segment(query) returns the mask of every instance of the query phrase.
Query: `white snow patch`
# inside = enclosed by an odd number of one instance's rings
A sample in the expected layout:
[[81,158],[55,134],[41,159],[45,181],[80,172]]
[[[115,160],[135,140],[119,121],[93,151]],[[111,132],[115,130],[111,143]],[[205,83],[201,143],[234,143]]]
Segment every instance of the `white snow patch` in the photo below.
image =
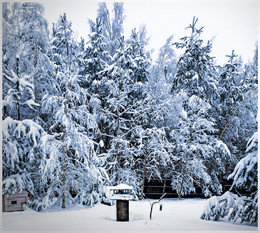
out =
[[[180,200],[171,198],[172,199],[163,199],[162,203],[163,205],[162,211],[159,211],[159,204],[154,204],[153,211],[152,220],[149,219],[150,207],[148,200],[138,201],[130,201],[129,210],[129,222],[116,222],[116,205],[110,206],[98,204],[91,208],[87,207],[79,206],[63,210],[59,207],[55,207],[46,212],[40,213],[26,210],[22,212],[6,212],[2,214],[3,231],[16,231],[16,230],[28,232],[29,231],[59,231],[74,232],[78,231],[87,232],[150,232],[150,231],[157,232],[167,231],[171,232],[182,231],[238,231],[257,231],[257,227],[231,223],[222,221],[218,222],[201,220],[200,217],[207,199],[184,199]],[[149,200],[152,202],[155,200]]]

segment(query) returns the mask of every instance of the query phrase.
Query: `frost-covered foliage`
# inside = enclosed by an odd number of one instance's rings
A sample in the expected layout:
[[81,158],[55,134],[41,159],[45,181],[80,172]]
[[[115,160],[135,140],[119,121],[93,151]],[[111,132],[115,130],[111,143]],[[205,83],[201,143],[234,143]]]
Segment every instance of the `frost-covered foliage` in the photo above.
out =
[[[123,35],[123,23],[125,18],[124,14],[123,3],[121,2],[114,2],[113,5],[113,18],[111,18],[109,13],[110,13],[105,2],[100,2],[99,5],[97,12],[98,12],[97,16],[100,20],[101,25],[102,29],[102,34],[107,45],[109,54],[113,57],[120,44],[120,39]],[[90,19],[90,22],[93,26],[93,23]]]
[[174,154],[178,158],[175,164],[175,168],[172,174],[172,187],[180,194],[184,195],[195,191],[196,186],[201,188],[205,196],[210,196],[212,191],[219,193],[221,193],[222,189],[219,181],[219,177],[225,174],[225,162],[233,158],[225,144],[217,139],[214,135],[215,132],[214,123],[210,118],[208,120],[208,112],[211,106],[200,98],[194,95],[189,98],[183,92],[183,103],[185,103],[186,108],[183,109],[182,117],[180,119],[179,126],[172,130],[171,135],[173,141],[175,145]]
[[3,6],[4,15],[3,26],[3,73],[4,99],[3,103],[4,117],[8,114],[9,116],[16,117],[18,120],[28,118],[35,118],[39,113],[40,100],[45,93],[50,90],[50,84],[52,72],[53,71],[51,62],[46,54],[49,47],[49,42],[47,30],[47,22],[43,17],[43,5],[36,3],[15,3],[11,5],[10,3],[4,3]]
[[[102,126],[103,141],[107,142],[107,149],[105,154],[107,158],[107,169],[110,176],[110,184],[117,184],[123,182],[132,185],[137,193],[140,193],[141,176],[139,171],[136,170],[136,153],[135,140],[132,140],[134,132],[133,132],[140,122],[134,121],[135,116],[138,116],[138,105],[145,98],[145,94],[147,83],[147,67],[150,65],[145,56],[144,47],[140,42],[139,33],[133,30],[131,37],[128,41],[123,41],[113,58],[112,63],[103,73],[107,75],[107,79],[112,86],[114,91],[110,92],[107,100],[104,105],[105,115],[100,123]],[[126,174],[131,175],[131,177],[127,177]],[[110,135],[110,138],[109,138],[105,135]]]
[[238,107],[242,102],[244,98],[243,93],[239,84],[239,80],[241,75],[241,63],[237,58],[236,60],[237,55],[232,51],[231,55],[226,55],[229,59],[227,63],[222,67],[220,68],[218,86],[218,98],[215,105],[216,109],[217,119],[217,124],[219,129],[219,133],[221,138],[229,147],[232,153],[235,153],[237,150],[237,145],[235,145],[235,142],[238,141],[239,135],[237,132],[238,124],[242,120],[236,117],[234,119],[232,116]]
[[178,69],[173,81],[172,92],[174,93],[183,90],[187,92],[191,95],[196,95],[201,98],[206,98],[208,102],[212,103],[212,102],[216,97],[217,86],[217,81],[215,77],[215,67],[213,62],[213,58],[210,54],[212,46],[212,42],[210,41],[205,45],[203,45],[203,41],[200,37],[203,27],[197,30],[196,26],[198,19],[194,17],[192,23],[186,29],[191,29],[191,36],[186,36],[181,38],[181,42],[175,43],[176,47],[184,49],[184,54],[180,58],[177,64]]
[[25,188],[33,194],[35,193],[35,184],[36,186],[39,178],[35,173],[35,169],[37,169],[40,162],[39,159],[39,155],[34,152],[43,134],[44,136],[44,131],[41,126],[29,119],[21,121],[14,120],[10,117],[7,117],[2,123],[2,156],[3,178],[3,186],[2,192],[5,194],[12,194],[16,192],[20,192]]
[[42,159],[40,169],[42,179],[41,181],[44,188],[43,199],[38,208],[47,208],[56,202],[64,208],[69,204],[76,203],[91,205],[99,201],[103,190],[102,184],[107,178],[105,170],[101,167],[102,163],[102,158],[97,157],[95,150],[95,143],[94,139],[98,129],[95,117],[89,111],[88,93],[86,89],[82,88],[77,74],[78,70],[76,66],[73,62],[75,50],[72,50],[76,43],[72,40],[73,32],[71,29],[71,25],[67,20],[65,13],[59,20],[56,26],[57,30],[53,35],[53,54],[52,58],[56,64],[57,78],[55,85],[57,89],[61,91],[54,95],[46,95],[43,100],[43,113],[48,114],[53,117],[52,124],[49,130],[50,134],[46,135],[41,141],[41,147]]
[[180,58],[177,64],[177,71],[173,83],[171,91],[176,98],[180,99],[181,109],[178,116],[178,124],[172,130],[170,134],[172,142],[176,145],[174,150],[174,154],[178,159],[175,163],[175,168],[172,172],[172,186],[179,194],[179,196],[195,192],[195,187],[200,187],[205,196],[210,196],[212,192],[222,193],[222,188],[218,179],[226,173],[225,163],[234,159],[227,146],[221,141],[217,137],[216,121],[211,114],[213,104],[216,98],[217,90],[217,80],[215,76],[215,67],[210,55],[211,49],[211,41],[203,47],[203,40],[199,38],[203,28],[196,29],[197,18],[194,18],[192,24],[187,28],[192,30],[191,36],[182,37],[182,42],[176,43],[177,48],[185,48],[185,52]]
[[[254,59],[243,67],[242,61],[235,59],[234,53],[230,54],[228,63],[218,69],[211,55],[212,40],[205,45],[201,38],[202,28],[198,29],[196,17],[188,28],[191,32],[190,36],[181,38],[181,42],[173,43],[173,36],[169,37],[160,50],[156,62],[152,64],[151,55],[147,48],[149,41],[145,25],[133,30],[127,39],[123,34],[124,11],[122,3],[113,3],[113,15],[109,11],[105,2],[98,5],[96,21],[89,20],[90,32],[87,42],[83,37],[79,42],[66,13],[62,14],[54,24],[49,35],[46,21],[43,17],[43,6],[38,3],[3,3],[3,44],[2,48],[3,92],[3,193],[11,193],[26,189],[34,195],[29,205],[39,211],[50,207],[55,204],[65,207],[71,204],[93,205],[103,199],[103,185],[117,185],[121,182],[133,186],[138,198],[145,198],[144,187],[146,181],[161,181],[165,189],[167,180],[172,179],[172,188],[178,192],[179,196],[193,192],[200,187],[206,197],[214,192],[219,194],[223,191],[219,181],[229,169],[233,169],[237,159],[247,155],[231,176],[237,180],[233,186],[247,185],[247,177],[240,175],[246,171],[250,178],[254,172],[256,159],[255,154],[256,148],[251,145],[246,152],[246,142],[257,129],[256,117],[257,113],[257,47]],[[175,47],[185,49],[177,62]],[[253,213],[254,201],[248,210],[248,216]],[[251,187],[254,196],[255,182]],[[242,214],[237,210],[236,216]],[[241,164],[248,165],[244,169]]]
[[177,58],[172,44],[173,36],[170,36],[166,41],[165,45],[160,48],[160,51],[157,59],[151,70],[152,75],[150,76],[150,80],[149,80],[151,84],[155,94],[160,96],[162,93],[166,93],[169,92],[170,85],[173,81],[176,71]]
[[245,222],[251,224],[257,224],[258,220],[258,157],[257,153],[258,139],[258,133],[256,132],[251,138],[248,143],[246,152],[246,156],[238,162],[233,172],[228,177],[228,179],[234,179],[230,190],[233,190],[237,188],[245,190],[252,194],[249,196],[239,196],[230,192],[227,192],[223,195],[218,197],[214,196],[208,200],[201,218],[207,220],[218,220],[227,216],[229,221],[236,221]]

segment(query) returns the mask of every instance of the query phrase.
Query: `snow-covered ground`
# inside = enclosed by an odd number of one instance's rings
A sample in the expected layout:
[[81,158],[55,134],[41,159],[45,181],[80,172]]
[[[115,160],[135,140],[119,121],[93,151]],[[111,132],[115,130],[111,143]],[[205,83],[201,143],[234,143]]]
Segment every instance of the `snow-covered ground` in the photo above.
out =
[[[180,200],[174,199],[165,199],[161,202],[164,208],[159,212],[159,204],[155,204],[153,210],[153,216],[152,220],[149,219],[150,207],[148,200],[130,202],[130,222],[116,222],[116,205],[110,206],[98,204],[93,207],[85,207],[81,206],[70,208],[63,210],[57,207],[51,209],[47,212],[39,213],[28,209],[22,212],[16,212],[2,213],[2,222],[4,231],[22,231],[26,232],[57,231],[76,232],[74,231],[91,232],[113,232],[117,231],[122,232],[130,231],[141,232],[150,231],[157,232],[168,231],[172,232],[181,231],[258,231],[257,227],[231,223],[223,221],[219,222],[207,221],[199,219],[207,199],[184,199]],[[152,202],[156,200],[149,200]]]

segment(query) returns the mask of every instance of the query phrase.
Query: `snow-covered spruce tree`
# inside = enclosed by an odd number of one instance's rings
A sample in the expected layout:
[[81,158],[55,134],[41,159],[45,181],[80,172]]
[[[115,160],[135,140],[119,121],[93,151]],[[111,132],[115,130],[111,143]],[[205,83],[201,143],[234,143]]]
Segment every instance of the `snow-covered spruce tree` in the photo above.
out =
[[135,151],[134,144],[135,143],[130,140],[133,130],[136,126],[134,119],[136,115],[135,109],[136,107],[135,103],[144,98],[147,72],[146,68],[148,65],[143,48],[139,41],[138,33],[134,30],[131,37],[128,41],[121,41],[121,44],[113,58],[111,65],[106,68],[102,73],[109,81],[112,90],[104,104],[103,112],[105,113],[103,121],[103,127],[102,134],[110,135],[105,142],[107,161],[107,171],[111,177],[110,181],[113,185],[122,182],[133,185],[136,192],[140,193],[141,176],[136,173],[134,152]]
[[98,98],[104,102],[107,95],[109,91],[109,84],[107,84],[107,80],[106,75],[101,73],[107,68],[107,64],[111,62],[111,56],[109,55],[108,48],[103,35],[102,34],[102,26],[101,21],[97,16],[96,23],[90,22],[91,32],[89,35],[89,41],[85,50],[79,64],[79,77],[81,81],[81,86],[88,89],[90,93]]
[[182,100],[186,107],[180,112],[179,123],[170,133],[172,142],[176,145],[173,152],[177,158],[174,164],[174,169],[172,172],[172,188],[178,192],[179,196],[195,192],[195,188],[197,187],[201,188],[205,196],[211,196],[212,191],[220,194],[222,192],[222,188],[219,182],[219,178],[225,173],[225,162],[229,161],[232,157],[226,145],[214,136],[215,130],[213,121],[208,120],[208,112],[211,106],[200,98],[194,95],[189,98],[186,93],[180,93],[182,96]]
[[[20,119],[31,118],[35,115],[35,108],[39,107],[39,104],[35,103],[33,76],[32,67],[27,55],[29,52],[28,42],[24,36],[26,29],[24,21],[26,16],[23,12],[26,7],[23,4],[17,3],[12,4],[6,3],[3,8],[5,18],[3,20],[3,84],[3,116],[6,117],[7,115],[20,120]],[[4,12],[10,12],[8,14]]]
[[[49,49],[49,41],[47,25],[47,20],[43,18],[44,7],[38,3],[22,3],[22,17],[21,21],[22,25],[22,39],[24,47],[24,51],[20,55],[21,59],[26,59],[28,63],[23,65],[27,68],[27,73],[32,76],[32,82],[34,85],[34,100],[36,104],[41,104],[41,100],[44,95],[48,92],[52,91],[51,85],[52,83],[53,70],[53,66],[49,58],[46,54]],[[38,111],[36,111],[36,116],[38,116]]]
[[79,60],[79,71],[78,75],[80,80],[79,82],[80,86],[86,90],[88,94],[89,106],[89,111],[95,118],[99,130],[95,134],[95,141],[100,142],[101,147],[97,146],[98,151],[96,153],[101,154],[105,152],[108,147],[109,142],[110,138],[108,133],[109,127],[107,126],[110,122],[107,112],[107,102],[113,92],[115,84],[113,80],[109,80],[107,74],[109,65],[112,59],[108,51],[108,47],[102,34],[102,28],[101,21],[99,17],[96,18],[96,23],[90,22],[91,32],[89,35],[89,40],[86,45],[86,49],[84,50],[82,55]]
[[[246,144],[249,139],[254,132],[257,131],[257,123],[258,101],[258,83],[257,85],[258,80],[257,75],[258,77],[257,56],[257,48],[256,48],[254,57],[253,61],[246,64],[244,69],[242,73],[242,79],[239,87],[243,94],[244,99],[239,105],[235,111],[231,121],[233,124],[235,129],[235,138],[237,138],[235,145],[243,151],[245,150]],[[238,155],[238,159],[241,159],[241,155]],[[232,122],[237,122],[235,124]]]
[[[49,43],[46,20],[42,17],[43,11],[43,6],[37,3],[15,3],[9,6],[10,10],[9,18],[4,20],[4,34],[5,40],[3,48],[5,53],[3,62],[4,66],[4,71],[7,77],[13,77],[15,72],[18,81],[14,84],[15,79],[12,80],[13,84],[8,91],[8,95],[4,97],[4,115],[9,108],[9,113],[12,114],[10,107],[5,105],[7,99],[15,98],[20,99],[21,104],[16,106],[18,118],[34,118],[39,115],[39,107],[40,101],[43,95],[49,89],[52,71],[52,66],[50,61],[46,55]],[[22,84],[25,88],[25,81],[27,82],[26,87],[30,82],[30,90],[27,89],[26,93],[22,94],[18,89],[23,89]],[[31,111],[22,111],[25,105],[26,106],[30,107]],[[39,84],[44,83],[44,86]],[[6,9],[8,10],[8,4]],[[2,81],[5,83],[6,80]]]
[[64,208],[71,203],[77,203],[91,205],[99,201],[103,186],[103,181],[107,178],[106,173],[101,166],[101,158],[97,157],[94,146],[95,142],[92,139],[97,130],[97,124],[94,117],[89,111],[89,102],[87,90],[80,86],[80,80],[78,77],[78,69],[77,64],[73,62],[75,50],[75,43],[73,40],[73,32],[71,29],[71,23],[68,22],[65,13],[54,26],[52,59],[56,65],[57,76],[54,85],[58,91],[56,95],[48,95],[44,96],[42,112],[53,115],[53,125],[49,128],[50,133],[41,140],[43,157],[40,168],[44,190],[42,203],[35,203],[42,209],[46,208],[56,202]]
[[[175,157],[173,154],[173,144],[169,142],[170,138],[169,132],[172,130],[172,126],[178,121],[179,101],[176,102],[170,92],[170,85],[176,71],[176,57],[171,42],[173,37],[169,37],[164,45],[160,50],[156,63],[151,68],[148,77],[148,84],[147,93],[145,99],[141,100],[139,112],[135,118],[143,128],[144,132],[148,130],[147,135],[153,135],[147,140],[142,140],[148,144],[145,148],[145,152],[146,155],[143,160],[147,166],[143,166],[143,187],[144,185],[144,179],[149,181],[151,179],[161,180],[164,186],[163,190],[165,190],[166,180],[170,178],[170,174],[173,169],[173,164]],[[149,153],[156,154],[156,160],[152,156],[148,156]],[[158,144],[156,148],[154,143],[157,139]],[[150,161],[157,161],[157,162],[150,163]],[[137,161],[142,161],[139,157]],[[152,173],[152,176],[148,175]]]
[[[125,41],[122,36],[123,30],[122,26],[123,20],[123,4],[114,4],[114,12],[119,12],[111,22],[106,4],[101,3],[98,10],[98,14],[96,22],[90,21],[91,30],[90,41],[87,47],[84,59],[85,68],[80,74],[86,81],[86,87],[92,95],[90,100],[91,106],[91,110],[95,116],[100,130],[100,134],[96,136],[103,146],[99,152],[107,157],[106,169],[110,176],[110,186],[122,182],[135,186],[135,190],[137,190],[141,181],[137,181],[138,176],[133,168],[134,163],[133,150],[130,140],[131,130],[134,126],[131,122],[133,118],[132,104],[136,99],[141,98],[143,81],[141,77],[145,64],[143,61],[145,56],[142,52],[144,46],[141,42],[144,38],[144,34],[140,35],[140,33],[134,32],[129,40]],[[115,39],[111,40],[112,36]]]
[[38,198],[37,187],[39,179],[38,173],[37,173],[40,162],[39,155],[35,153],[35,149],[39,143],[39,141],[44,133],[44,131],[41,126],[31,120],[27,119],[22,121],[14,120],[10,117],[8,117],[3,120],[2,125],[2,135],[3,139],[2,144],[2,169],[3,173],[2,190],[3,194],[12,194],[16,192],[20,192],[24,189],[28,190],[36,199]]
[[205,46],[203,44],[203,40],[200,38],[203,28],[197,29],[196,26],[198,19],[194,17],[192,23],[186,28],[191,30],[191,35],[181,38],[181,42],[176,42],[175,44],[177,48],[182,48],[185,52],[181,55],[177,64],[177,71],[173,81],[172,89],[172,93],[177,93],[181,90],[188,92],[190,96],[195,95],[205,100],[210,103],[216,98],[217,94],[217,81],[215,75],[215,67],[213,59],[210,55],[211,50],[212,46],[212,42],[209,40]]
[[166,128],[163,124],[159,125],[159,118],[163,116],[157,106],[156,100],[151,95],[147,95],[144,100],[140,100],[135,109],[136,115],[134,121],[136,126],[133,131],[131,135],[131,141],[134,147],[135,161],[135,170],[140,177],[142,177],[142,183],[140,197],[142,200],[144,196],[144,185],[146,181],[155,180],[160,180],[164,182],[173,166],[174,157],[172,153],[173,147],[171,143],[170,144],[167,137]]
[[[4,40],[3,45],[3,118],[2,126],[3,144],[2,152],[3,172],[3,193],[11,194],[17,191],[20,192],[24,189],[26,189],[33,194],[35,199],[39,199],[38,190],[39,177],[38,168],[40,161],[39,153],[37,151],[38,143],[44,132],[41,126],[32,120],[35,115],[35,108],[40,106],[35,101],[35,92],[33,64],[29,55],[31,51],[30,43],[31,38],[37,35],[37,30],[33,33],[32,27],[45,20],[41,17],[35,19],[33,23],[28,22],[28,17],[27,11],[31,10],[42,15],[41,6],[39,4],[3,3],[3,36]],[[30,34],[30,37],[26,37],[25,33]],[[44,30],[41,35],[44,36]],[[48,43],[47,40],[42,43]]]
[[237,146],[241,146],[242,142],[242,139],[238,140],[239,136],[238,137],[237,131],[239,119],[233,115],[238,107],[242,102],[244,98],[241,88],[239,84],[239,80],[241,75],[241,62],[235,58],[238,56],[234,54],[234,51],[232,51],[231,55],[226,56],[229,58],[228,63],[225,64],[220,70],[218,89],[218,98],[215,105],[216,107],[216,123],[219,130],[220,138],[222,140],[227,144],[230,149],[232,153],[236,153],[240,148],[237,148]]
[[172,152],[173,150],[173,145],[169,141],[169,134],[173,121],[177,121],[176,108],[173,106],[180,106],[174,100],[170,92],[169,83],[172,82],[173,75],[175,72],[176,60],[174,51],[170,44],[171,44],[172,36],[166,42],[166,43],[160,50],[156,64],[150,69],[151,73],[147,76],[148,80],[145,98],[135,103],[136,107],[136,113],[135,120],[137,127],[132,136],[133,138],[137,138],[136,142],[135,154],[138,155],[136,161],[136,170],[139,170],[142,175],[142,181],[141,200],[143,197],[144,185],[145,181],[156,180],[161,180],[165,186],[166,178],[167,180],[173,168],[174,156]]
[[110,178],[110,184],[114,185],[122,182],[130,185],[134,185],[138,184],[137,177],[133,168],[134,164],[133,151],[129,139],[129,134],[131,130],[131,110],[132,106],[128,104],[129,93],[132,89],[133,82],[131,74],[131,71],[127,65],[129,62],[129,56],[124,48],[125,46],[124,41],[122,41],[122,46],[117,51],[110,66],[105,69],[102,73],[108,81],[107,83],[110,85],[111,89],[104,105],[104,109],[102,110],[105,114],[102,120],[102,134],[106,134],[110,136],[105,138],[105,144],[107,149],[105,154],[107,158],[106,165],[107,163],[106,170],[108,171]]
[[230,221],[245,223],[250,224],[258,224],[258,173],[257,169],[258,165],[258,155],[257,151],[258,141],[258,133],[256,132],[251,138],[248,142],[246,152],[246,156],[239,161],[236,166],[233,172],[229,175],[228,179],[233,179],[233,183],[230,189],[235,191],[237,188],[246,190],[251,193],[250,196],[239,196],[228,191],[224,195],[220,196],[215,196],[209,199],[205,207],[201,218],[207,220],[218,220],[226,217]]
[[225,163],[233,159],[226,145],[216,137],[215,121],[211,116],[209,111],[217,96],[217,83],[215,75],[215,68],[210,53],[212,44],[209,41],[206,46],[203,46],[203,42],[200,36],[203,28],[196,29],[197,19],[194,18],[192,24],[187,28],[191,30],[191,36],[186,36],[182,38],[182,42],[176,44],[177,48],[184,48],[185,52],[180,58],[177,64],[177,72],[173,80],[172,92],[174,96],[180,95],[182,99],[182,104],[183,110],[181,113],[183,119],[176,128],[172,130],[171,134],[172,140],[176,145],[174,153],[179,159],[176,161],[172,179],[172,186],[179,194],[179,199],[182,195],[195,191],[195,187],[200,187],[205,196],[210,196],[212,192],[222,193],[222,189],[218,179],[225,173]]
[[[8,116],[16,117],[17,119],[21,118],[20,114],[19,87],[19,83],[15,82],[9,82],[9,80],[13,80],[11,76],[11,69],[13,73],[12,77],[13,76],[17,76],[17,72],[19,72],[19,64],[17,64],[16,53],[21,44],[20,40],[18,39],[14,29],[15,29],[15,25],[14,21],[18,21],[18,13],[19,9],[15,3],[11,9],[11,4],[6,2],[2,4],[2,12],[3,16],[2,23],[2,36],[3,40],[2,47],[2,69],[3,73],[2,78],[2,87],[3,99],[2,118],[4,119]],[[7,77],[11,77],[9,79]]]

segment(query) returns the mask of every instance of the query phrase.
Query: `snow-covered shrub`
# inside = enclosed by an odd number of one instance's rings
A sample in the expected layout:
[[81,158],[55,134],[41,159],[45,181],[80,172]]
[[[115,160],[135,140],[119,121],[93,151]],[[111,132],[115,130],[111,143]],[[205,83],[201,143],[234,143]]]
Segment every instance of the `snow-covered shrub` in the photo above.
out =
[[238,195],[232,193],[228,191],[221,196],[213,196],[212,198],[208,199],[207,204],[206,204],[202,215],[201,218],[207,220],[212,220],[216,221],[220,219],[221,218],[223,218],[229,214],[230,207],[231,209],[238,198],[239,198]]

